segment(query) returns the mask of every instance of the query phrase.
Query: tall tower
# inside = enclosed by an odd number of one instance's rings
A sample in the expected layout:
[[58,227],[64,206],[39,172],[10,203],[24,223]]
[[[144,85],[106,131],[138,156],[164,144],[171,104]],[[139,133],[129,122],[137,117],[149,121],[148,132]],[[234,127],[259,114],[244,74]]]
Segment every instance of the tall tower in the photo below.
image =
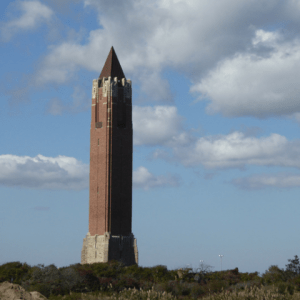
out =
[[84,240],[81,255],[81,263],[107,262],[109,260],[118,260],[127,265],[138,263],[138,254],[136,240],[133,235],[131,226],[132,222],[132,157],[133,143],[132,120],[132,100],[131,81],[126,79],[116,54],[112,47],[98,79],[93,80],[90,138],[90,178],[89,201],[89,232]]

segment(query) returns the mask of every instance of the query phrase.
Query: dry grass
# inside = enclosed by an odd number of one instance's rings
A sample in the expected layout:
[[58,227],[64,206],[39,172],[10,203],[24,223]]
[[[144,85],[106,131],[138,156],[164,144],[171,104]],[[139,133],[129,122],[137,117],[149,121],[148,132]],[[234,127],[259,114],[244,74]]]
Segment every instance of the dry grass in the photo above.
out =
[[[261,300],[300,300],[300,292],[297,292],[292,295],[287,291],[279,292],[275,286],[270,286],[266,287],[260,287],[262,288],[254,287],[246,288],[243,290],[230,292],[228,291],[223,291],[217,294],[212,294],[206,297],[200,299],[202,300],[252,300],[256,299]],[[67,296],[59,297],[55,297],[56,300],[64,299],[65,300],[129,300],[127,299],[136,300],[173,300],[178,299],[170,293],[162,292],[158,292],[153,289],[148,291],[134,289],[130,289],[124,290],[119,293],[114,293],[110,296],[98,294],[77,294],[75,293]],[[194,299],[188,297],[185,299]],[[54,298],[50,297],[50,299],[54,299]]]
[[218,294],[213,294],[201,299],[204,300],[250,300],[254,299],[265,300],[300,300],[300,293],[298,292],[291,295],[286,289],[283,293],[279,293],[277,287],[271,286],[273,287],[265,287],[257,288],[259,287],[244,288],[246,290],[229,292],[230,291],[223,291]]
[[73,293],[70,295],[66,296],[62,296],[50,297],[50,299],[57,300],[61,299],[64,300],[129,300],[127,299],[136,300],[173,300],[178,299],[175,297],[171,295],[173,294],[164,292],[159,292],[155,291],[152,287],[152,290],[145,291],[141,289],[142,290],[132,289],[126,289],[122,291],[119,293],[115,293],[114,292],[112,296],[107,296],[99,294],[98,295],[92,294],[85,294]]
[[134,289],[125,290],[121,292],[118,294],[113,295],[110,299],[111,300],[123,300],[127,299],[140,300],[150,300],[154,299],[167,300],[172,300],[177,298],[171,295],[171,293],[162,292],[158,292],[153,289],[151,290],[146,291]]

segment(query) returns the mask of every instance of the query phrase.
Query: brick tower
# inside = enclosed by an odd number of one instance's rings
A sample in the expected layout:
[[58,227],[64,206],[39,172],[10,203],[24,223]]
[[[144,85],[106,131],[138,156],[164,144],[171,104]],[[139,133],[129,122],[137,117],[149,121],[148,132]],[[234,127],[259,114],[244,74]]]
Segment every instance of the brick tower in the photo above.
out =
[[81,263],[107,262],[114,259],[122,262],[126,265],[138,263],[138,254],[136,240],[131,232],[132,216],[132,152],[133,148],[132,115],[132,102],[131,81],[126,79],[113,47],[112,47],[98,79],[93,79],[90,139],[90,178],[89,201],[89,232],[84,240],[81,255]]

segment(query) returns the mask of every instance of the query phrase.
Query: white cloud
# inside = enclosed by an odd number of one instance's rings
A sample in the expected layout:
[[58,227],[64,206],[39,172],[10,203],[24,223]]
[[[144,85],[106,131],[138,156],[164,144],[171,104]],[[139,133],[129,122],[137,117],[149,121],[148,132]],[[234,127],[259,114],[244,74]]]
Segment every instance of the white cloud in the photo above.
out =
[[[295,17],[300,11],[299,5],[293,0],[288,0],[283,3],[273,0],[256,0],[244,2],[237,0],[218,1],[214,0],[191,0],[187,1],[169,0],[157,0],[144,2],[133,0],[124,1],[84,0],[86,10],[89,8],[97,10],[100,29],[91,31],[87,43],[71,42],[64,42],[60,45],[53,46],[41,65],[37,78],[39,83],[53,82],[63,83],[71,79],[73,74],[82,67],[100,73],[111,44],[115,47],[126,75],[141,85],[141,90],[147,93],[150,101],[170,101],[171,96],[168,84],[161,75],[166,68],[171,68],[185,74],[196,84],[194,90],[212,96],[214,106],[210,106],[211,111],[221,111],[228,115],[257,114],[256,99],[252,98],[245,108],[245,96],[248,101],[251,96],[259,95],[263,105],[262,115],[276,114],[280,110],[272,108],[268,114],[270,100],[275,106],[284,107],[286,91],[282,92],[290,83],[291,99],[296,93],[294,75],[299,66],[294,66],[298,53],[298,43],[290,43],[282,41],[270,33],[262,32],[259,28],[282,21],[289,20],[288,30],[300,26],[300,19]],[[263,59],[255,54],[262,52],[257,49],[263,43],[265,48],[264,53],[270,52],[272,57]],[[231,100],[231,110],[226,111],[226,107],[221,105],[226,97],[233,95],[235,101]],[[222,85],[214,92],[212,88],[214,81],[209,79],[213,75]],[[227,92],[224,97],[217,92],[226,88],[227,82],[223,76],[233,79],[229,83]],[[223,73],[218,76],[217,70],[207,75],[208,71],[214,69],[217,63],[224,61],[218,67]],[[282,77],[277,71],[282,67],[285,78],[281,84],[278,78]],[[239,75],[243,75],[238,81],[242,86],[235,84],[234,79]],[[294,30],[288,38],[293,39],[298,31]],[[283,110],[283,114],[290,113],[291,107]],[[233,75],[227,70],[233,62],[232,68]],[[298,108],[291,100],[288,105]],[[241,68],[247,68],[243,74]],[[243,104],[239,104],[233,105],[237,101]],[[205,75],[204,81],[200,80]],[[249,89],[249,94],[244,91]]]
[[296,112],[300,111],[300,83],[298,74],[300,66],[300,40],[295,40],[291,42],[280,42],[280,34],[258,30],[253,41],[254,47],[270,47],[273,51],[257,53],[241,53],[224,60],[197,84],[192,87],[191,91],[202,93],[202,97],[211,101],[207,108],[208,113],[216,113],[220,112],[227,116],[254,116],[260,118],[279,115],[292,115]]
[[133,131],[134,145],[160,145],[169,143],[173,140],[178,138],[178,135],[182,128],[182,123],[183,119],[177,112],[177,108],[173,106],[165,106],[145,107],[133,106]]
[[232,180],[232,183],[236,186],[243,189],[258,189],[270,187],[281,188],[287,188],[300,187],[300,174],[292,174],[281,173],[277,174],[263,174],[251,176],[250,177],[240,178]]
[[88,188],[88,184],[89,166],[72,157],[60,156],[54,158],[38,155],[35,157],[8,155],[0,155],[0,185],[11,187],[17,187],[37,189],[71,190],[80,190]]
[[255,46],[257,47],[261,45],[274,47],[275,46],[277,45],[277,42],[280,38],[280,36],[278,32],[269,32],[262,30],[257,30],[255,34],[255,36],[252,41],[253,46]]
[[[54,158],[41,155],[35,157],[8,155],[0,155],[0,185],[8,187],[17,187],[35,189],[66,190],[78,190],[87,189],[89,185],[89,165],[83,163],[72,157],[58,156]],[[133,172],[133,187],[147,190],[151,188],[161,187],[178,186],[180,182],[179,177],[172,175],[162,175],[156,176],[152,174],[144,167],[140,167]],[[43,209],[38,207],[41,211]]]
[[[174,144],[172,147],[172,159],[180,162],[185,166],[189,167],[201,165],[209,169],[228,168],[243,168],[248,165],[267,166],[276,166],[300,168],[300,140],[288,141],[285,137],[278,134],[272,134],[267,137],[252,137],[240,132],[234,132],[227,135],[220,135],[200,138],[193,142],[188,144]],[[166,159],[166,151],[161,154],[158,150],[153,157]]]
[[1,31],[2,37],[6,40],[10,40],[11,36],[19,31],[25,31],[34,29],[38,26],[43,22],[49,22],[52,18],[54,13],[49,7],[43,4],[39,1],[33,0],[35,1],[15,1],[15,5],[22,13],[21,17],[17,16],[13,19],[1,25]]
[[168,175],[166,176],[162,175],[156,176],[149,172],[146,168],[141,166],[137,170],[133,171],[133,188],[139,189],[138,188],[142,189],[147,190],[151,188],[164,187],[172,187],[179,186],[180,180],[177,176],[172,175],[174,176]]

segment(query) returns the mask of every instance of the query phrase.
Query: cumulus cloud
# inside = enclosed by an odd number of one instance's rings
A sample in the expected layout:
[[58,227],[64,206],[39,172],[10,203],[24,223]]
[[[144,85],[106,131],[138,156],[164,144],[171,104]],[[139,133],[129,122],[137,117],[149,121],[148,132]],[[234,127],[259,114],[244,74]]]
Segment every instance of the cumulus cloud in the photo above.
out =
[[243,189],[260,189],[270,187],[283,188],[287,188],[300,187],[300,174],[294,174],[280,173],[278,174],[261,174],[243,178],[240,178],[232,180],[232,183],[236,186]]
[[47,6],[41,3],[40,1],[35,0],[33,1],[15,1],[15,5],[21,12],[21,17],[17,16],[11,20],[1,25],[1,35],[5,40],[9,40],[11,37],[13,35],[19,31],[26,31],[34,29],[42,23],[44,22],[48,22],[52,19],[54,12]]
[[177,108],[173,106],[159,106],[151,107],[149,106],[145,107],[133,106],[133,137],[134,145],[150,145],[150,146],[166,144],[170,143],[173,140],[178,138],[178,135],[182,128],[182,123],[183,119],[177,112]]
[[[8,187],[17,187],[35,189],[66,190],[81,190],[89,188],[89,165],[83,163],[72,157],[61,156],[53,157],[46,157],[42,155],[38,155],[34,157],[10,155],[0,155],[0,185]],[[151,173],[144,167],[140,167],[133,172],[133,187],[147,190],[152,188],[163,187],[178,186],[180,182],[180,177],[173,175],[162,175],[156,176]],[[37,210],[48,210],[48,207],[38,207],[33,208]]]
[[[230,78],[227,71],[229,63],[233,63],[232,70],[233,74],[244,75],[237,81],[251,93],[245,99],[258,95],[265,101],[261,104],[266,107],[261,114],[266,116],[271,102],[282,108],[287,93],[282,91],[290,83],[291,90],[290,99],[296,94],[295,87],[296,78],[290,81],[294,75],[298,65],[290,67],[296,61],[298,44],[294,39],[299,31],[300,20],[295,16],[300,13],[300,8],[296,1],[288,0],[283,3],[279,1],[261,0],[242,2],[237,0],[215,1],[201,1],[157,0],[145,2],[133,0],[123,1],[85,0],[85,9],[93,8],[97,11],[100,28],[90,32],[87,42],[83,44],[77,41],[62,43],[53,47],[40,66],[37,78],[38,84],[50,82],[66,83],[78,69],[83,68],[99,73],[102,67],[110,46],[114,45],[126,75],[140,83],[142,91],[148,94],[151,101],[170,101],[169,83],[163,79],[162,72],[169,67],[188,76],[195,84],[194,91],[211,96],[214,105],[210,106],[210,111],[222,111],[226,115],[258,113],[255,108],[251,108],[257,100],[251,98],[249,109],[236,107],[230,110],[220,104],[233,93],[233,88],[237,91],[231,103],[238,101],[244,104],[245,91],[238,85],[231,83],[236,77],[231,78],[228,87],[229,91],[223,96],[218,92],[226,87],[224,76]],[[283,41],[270,33],[263,33],[260,28],[289,19],[289,23],[286,28],[291,34],[287,35],[291,42]],[[217,78],[222,85],[214,93],[212,77]],[[279,67],[283,67],[284,82],[278,86]],[[265,60],[256,53],[263,53],[272,55]],[[253,75],[259,73],[257,79],[252,83]],[[285,114],[290,113],[290,107],[282,111]],[[257,51],[263,43],[265,51]],[[276,114],[279,110],[273,109],[270,114]],[[218,69],[222,71],[218,78]],[[293,107],[290,100],[287,105]],[[243,73],[250,71],[249,75]]]
[[147,168],[140,166],[137,170],[133,171],[133,188],[138,189],[142,189],[147,190],[151,188],[164,187],[174,187],[179,186],[180,182],[180,178],[178,176],[170,175],[162,175],[156,176],[149,172]]
[[79,190],[86,189],[88,185],[89,166],[72,157],[60,156],[54,158],[38,155],[35,157],[8,155],[0,155],[0,185],[11,187],[18,187],[36,189],[70,190]]
[[[192,143],[186,144],[180,144],[172,146],[172,159],[180,162],[185,166],[189,167],[201,165],[209,169],[236,168],[243,168],[248,165],[267,166],[276,166],[300,168],[300,140],[288,141],[285,137],[278,134],[272,134],[266,137],[257,137],[249,136],[241,132],[234,132],[227,135],[210,136],[199,138]],[[154,158],[167,158],[166,152],[162,153],[159,151],[154,154]]]
[[282,115],[292,115],[296,112],[300,112],[300,89],[298,72],[300,65],[300,40],[295,40],[288,42],[281,42],[280,35],[277,33],[258,30],[253,41],[253,46],[258,47],[267,47],[273,49],[266,54],[265,52],[257,53],[240,53],[231,58],[225,59],[197,84],[193,86],[191,90],[202,93],[202,99],[208,99],[211,101],[207,108],[208,113],[216,113],[220,112],[226,116],[254,116],[260,118]]

